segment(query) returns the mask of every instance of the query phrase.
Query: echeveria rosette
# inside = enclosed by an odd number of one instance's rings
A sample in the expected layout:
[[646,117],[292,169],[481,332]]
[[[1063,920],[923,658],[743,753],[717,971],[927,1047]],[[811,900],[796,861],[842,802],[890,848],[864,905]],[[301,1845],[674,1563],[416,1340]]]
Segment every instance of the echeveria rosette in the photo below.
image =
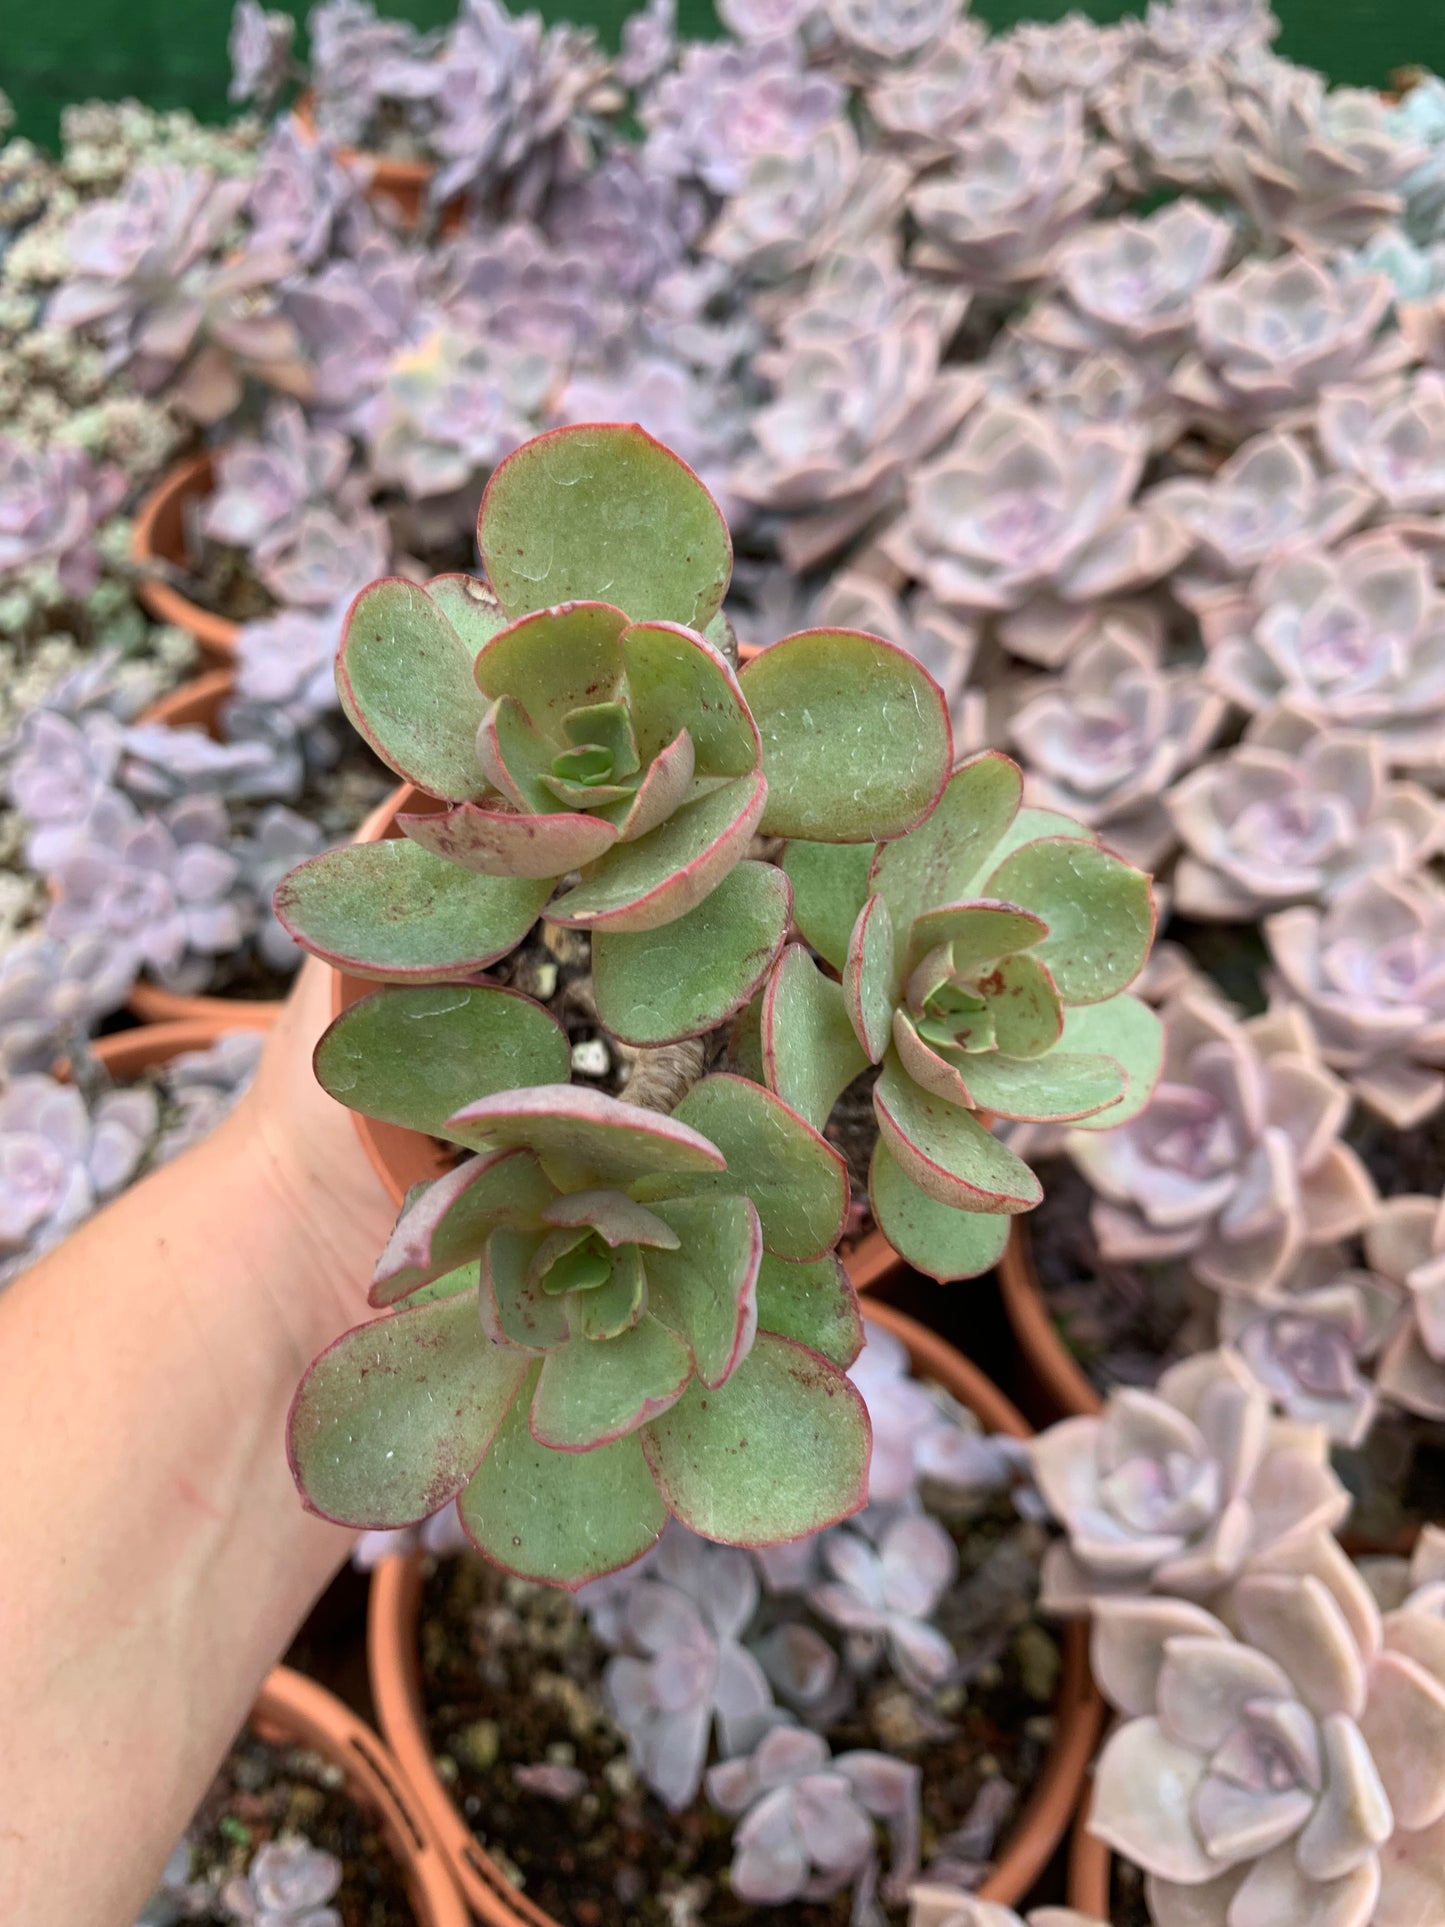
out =
[[[844,1372],[862,1341],[855,1300],[832,1250],[845,1222],[848,1189],[842,1160],[802,1118],[761,1088],[724,1073],[694,1086],[671,1118],[563,1083],[516,1087],[514,1082],[459,1108],[440,1128],[476,1154],[408,1198],[377,1270],[372,1302],[402,1308],[343,1337],[312,1366],[297,1395],[290,1429],[292,1464],[309,1505],[339,1522],[385,1529],[412,1524],[456,1498],[465,1529],[485,1555],[524,1577],[573,1588],[641,1557],[673,1514],[704,1536],[738,1544],[770,1544],[818,1530],[857,1509],[866,1497],[869,1422]],[[322,1080],[354,1103],[353,1063],[376,1067],[378,1022],[400,1050],[408,1016],[394,1001],[430,995],[411,989],[378,992],[333,1025],[317,1056]],[[447,1101],[417,1068],[411,1123]],[[538,1047],[550,1017],[528,1005]],[[372,1036],[348,1034],[359,1011]],[[509,994],[474,986],[480,1000]]]
[[1445,1418],[1445,1209],[1435,1198],[1412,1194],[1387,1199],[1365,1235],[1366,1254],[1374,1281],[1393,1288],[1405,1298],[1408,1315],[1400,1320],[1375,1368],[1375,1385],[1382,1396],[1403,1409],[1435,1422]]
[[[496,470],[481,507],[479,540],[490,589],[465,576],[377,583],[352,606],[337,670],[342,706],[379,755],[440,807],[402,812],[401,839],[329,852],[294,872],[278,892],[277,912],[300,944],[361,977],[435,983],[475,973],[514,948],[538,917],[590,933],[602,1021],[626,1041],[658,1044],[714,1027],[751,995],[781,945],[788,918],[787,886],[755,864],[737,874],[755,831],[866,839],[905,830],[936,797],[952,754],[942,693],[903,652],[863,634],[800,635],[775,646],[742,686],[715,641],[732,558],[726,525],[706,489],[680,460],[637,427],[589,425],[555,431],[522,447]],[[679,938],[703,972],[704,987],[664,1020],[646,1011],[660,980],[641,935],[695,916]],[[707,904],[726,883],[726,906]]]
[[1146,1101],[1159,1065],[1159,1022],[1124,992],[1144,964],[1155,925],[1151,883],[1067,817],[1021,808],[1022,775],[1008,758],[988,752],[965,763],[950,778],[932,812],[907,835],[873,849],[835,849],[798,839],[785,852],[799,930],[842,982],[821,973],[802,944],[789,947],[775,967],[758,1010],[761,1064],[769,1086],[821,1127],[841,1090],[870,1064],[881,1064],[873,1099],[879,1130],[869,1191],[875,1219],[902,1257],[941,1280],[975,1275],[998,1260],[1011,1215],[1031,1209],[1042,1196],[1035,1174],[991,1134],[979,1113],[1010,1119],[1121,1122]]
[[1214,1599],[1251,1565],[1292,1536],[1333,1529],[1349,1511],[1349,1494],[1330,1468],[1325,1430],[1274,1418],[1268,1393],[1237,1355],[1225,1348],[1186,1360],[1164,1373],[1153,1392],[1127,1387],[1112,1392],[1100,1415],[1069,1417],[1046,1430],[1033,1442],[1033,1467],[1045,1502],[1066,1533],[1045,1553],[1040,1595],[1045,1611],[1083,1613],[1101,1598],[1158,1594],[1198,1600]]
[[1246,1571],[1215,1613],[1177,1597],[1119,1598],[1095,1606],[1091,1668],[1107,1699],[1124,1715],[1097,1762],[1089,1829],[1147,1872],[1151,1917],[1177,1927],[1407,1927],[1445,1915],[1445,1634],[1440,1583],[1421,1585],[1386,1613],[1334,1540],[1323,1533],[1282,1546],[1263,1568]]

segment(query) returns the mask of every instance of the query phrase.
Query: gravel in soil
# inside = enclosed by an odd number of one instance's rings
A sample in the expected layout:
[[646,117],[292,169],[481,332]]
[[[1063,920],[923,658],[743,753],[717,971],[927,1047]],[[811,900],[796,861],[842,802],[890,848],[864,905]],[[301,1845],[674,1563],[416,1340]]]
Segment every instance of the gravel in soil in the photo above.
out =
[[[192,1847],[192,1880],[206,1880],[218,1894],[230,1877],[244,1874],[257,1850],[268,1841],[295,1834],[335,1856],[345,1871],[332,1903],[345,1927],[415,1927],[416,1916],[406,1892],[402,1870],[379,1825],[347,1792],[342,1771],[308,1748],[272,1746],[248,1728],[244,1729],[201,1805],[187,1835]],[[230,1914],[218,1910],[198,1916],[205,1927],[234,1927]]]
[[[437,1564],[425,1584],[419,1632],[428,1736],[439,1771],[480,1842],[534,1902],[567,1927],[848,1927],[851,1893],[764,1910],[738,1900],[729,1885],[733,1822],[712,1810],[703,1794],[681,1814],[671,1814],[636,1781],[623,1738],[606,1711],[601,1681],[607,1655],[570,1597],[510,1578],[472,1555]],[[1033,1612],[1042,1529],[1019,1522],[1006,1502],[952,1529],[961,1552],[960,1579],[937,1619],[962,1655],[972,1654],[968,1685],[951,1685],[922,1704],[883,1669],[864,1682],[855,1705],[826,1732],[833,1751],[872,1746],[919,1763],[923,1774],[923,1861],[970,1859],[982,1879],[994,1828],[1003,1839],[1042,1766],[1054,1729],[1052,1706],[1060,1669],[1057,1642]],[[519,1788],[513,1768],[541,1763],[581,1768],[589,1789],[566,1804]],[[983,1811],[992,1816],[982,1848],[967,1822]],[[907,1911],[894,1908],[889,1923],[902,1923]]]
[[1171,1363],[1213,1343],[1212,1310],[1181,1264],[1146,1267],[1106,1263],[1098,1253],[1088,1219],[1094,1194],[1084,1177],[1066,1160],[1041,1161],[1042,1202],[1025,1220],[1039,1285],[1047,1308],[1066,1346],[1102,1396],[1119,1385],[1152,1386]]

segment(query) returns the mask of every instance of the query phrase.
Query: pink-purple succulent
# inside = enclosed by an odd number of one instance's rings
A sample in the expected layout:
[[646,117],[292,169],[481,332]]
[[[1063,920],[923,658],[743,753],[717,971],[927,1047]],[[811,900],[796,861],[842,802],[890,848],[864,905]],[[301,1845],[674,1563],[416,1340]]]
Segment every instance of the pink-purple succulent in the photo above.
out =
[[974,619],[996,616],[1005,646],[1029,659],[1054,667],[1080,638],[1100,603],[1150,585],[1177,563],[1188,544],[1184,531],[1163,509],[1133,501],[1148,453],[1143,436],[1119,427],[1065,430],[1048,411],[990,398],[969,416],[952,444],[912,477],[907,513],[882,542],[890,557],[949,610]]
[[1290,1424],[1271,1416],[1269,1393],[1236,1354],[1226,1349],[1200,1354],[1166,1370],[1153,1393],[1126,1387],[1112,1392],[1099,1416],[1066,1418],[1039,1435],[1032,1448],[1034,1470],[1045,1502],[1066,1534],[1045,1553],[1040,1592],[1046,1610],[1076,1614],[1112,1598],[1139,1599],[1151,1593],[1176,1599],[1215,1600],[1240,1576],[1293,1540],[1335,1527],[1349,1510],[1349,1494],[1329,1466],[1327,1436],[1321,1427]]
[[1208,653],[1207,673],[1218,689],[1247,712],[1259,713],[1283,703],[1321,725],[1370,730],[1392,766],[1430,777],[1445,768],[1440,719],[1445,712],[1445,598],[1436,590],[1426,558],[1386,528],[1357,534],[1332,552],[1308,543],[1282,553],[1264,567],[1246,591],[1205,608],[1201,616]]
[[1186,851],[1172,874],[1174,900],[1184,915],[1211,920],[1253,920],[1268,911],[1296,902],[1330,902],[1360,877],[1406,877],[1445,845],[1445,813],[1435,796],[1416,783],[1390,781],[1386,748],[1367,731],[1325,728],[1286,706],[1254,717],[1240,745],[1182,778],[1164,801]]
[[774,1906],[798,1899],[822,1899],[874,1876],[879,1849],[875,1821],[887,1821],[893,1842],[892,1862],[884,1891],[900,1899],[917,1866],[920,1774],[917,1765],[863,1749],[831,1759],[825,1739],[805,1729],[781,1726],[763,1738],[750,1758],[725,1761],[710,1769],[707,1779],[709,1798],[723,1812],[739,1817],[730,1882],[735,1893],[755,1906]]
[[1143,626],[1118,620],[1102,622],[1097,634],[1077,650],[1059,678],[1045,682],[1025,700],[1010,721],[1010,735],[1024,769],[1029,803],[1075,818],[1103,836],[1111,847],[1143,869],[1156,870],[1175,844],[1175,828],[1162,800],[1166,789],[1198,764],[1222,728],[1226,706],[1195,670],[1161,668],[1158,643]]
[[1092,1659],[1095,1677],[1124,1718],[1104,1748],[1096,1770],[1090,1828],[1147,1872],[1150,1910],[1156,1920],[1222,1927],[1287,1920],[1294,1927],[1363,1927],[1432,1920],[1445,1906],[1440,1840],[1445,1818],[1445,1655],[1439,1582],[1423,1585],[1385,1614],[1334,1541],[1322,1534],[1279,1547],[1273,1559],[1244,1573],[1215,1614],[1180,1598],[1132,1598],[1102,1602],[1095,1610]]
[[1445,1419],[1445,1215],[1438,1200],[1415,1194],[1387,1198],[1365,1236],[1366,1257],[1377,1282],[1384,1281],[1404,1302],[1404,1315],[1398,1319],[1373,1375],[1380,1394],[1395,1405],[1431,1420]]
[[1426,873],[1403,877],[1367,873],[1322,908],[1303,906],[1282,910],[1264,921],[1269,953],[1288,993],[1311,1018],[1324,1060],[1343,1075],[1358,1098],[1398,1129],[1408,1129],[1432,1115],[1445,1100],[1445,892]]
[[1100,113],[1123,158],[1131,188],[1142,193],[1161,185],[1209,191],[1217,184],[1222,153],[1236,134],[1236,113],[1227,81],[1217,64],[1197,58],[1175,67],[1146,57],[1132,61],[1117,84],[1102,96]]
[[1184,1259],[1196,1277],[1218,1291],[1254,1297],[1282,1281],[1306,1248],[1335,1242],[1363,1230],[1377,1206],[1375,1188],[1359,1158],[1340,1138],[1350,1109],[1349,1091],[1321,1064],[1306,1017],[1288,1004],[1241,1024],[1215,998],[1186,991],[1165,1008],[1164,1072],[1152,1099],[1125,1128],[1070,1137],[1069,1152],[1097,1193],[1091,1222],[1100,1253],[1107,1259],[1132,1263]]
[[64,447],[36,448],[7,435],[0,435],[0,579],[12,572],[47,564],[56,570],[61,588],[69,595],[83,595],[94,586],[101,568],[95,537],[101,524],[119,508],[127,488],[123,474],[116,468],[95,463],[82,449]]
[[293,394],[309,392],[309,375],[295,329],[277,305],[274,288],[290,263],[273,249],[246,249],[226,257],[251,189],[244,179],[218,180],[207,170],[157,166],[137,168],[118,197],[82,208],[66,234],[70,275],[50,303],[47,318],[53,328],[90,330],[104,346],[107,368],[126,371],[144,394],[166,387],[172,400],[202,423],[213,423],[237,407],[248,374]]
[[1397,516],[1438,515],[1445,507],[1445,374],[1427,369],[1374,387],[1345,387],[1326,390],[1321,400],[1316,434],[1326,456],[1336,469],[1363,482],[1387,512]]
[[1174,383],[1179,399],[1212,427],[1241,439],[1255,430],[1304,422],[1328,384],[1368,382],[1396,371],[1408,357],[1399,335],[1381,329],[1392,304],[1392,288],[1384,276],[1367,274],[1337,279],[1311,255],[1293,250],[1273,261],[1247,260],[1222,282],[1201,291],[1196,300],[1195,349],[1182,363]]
[[1037,285],[1048,273],[1055,248],[1078,227],[1103,196],[1108,183],[1108,160],[1086,140],[1080,103],[1074,95],[1044,104],[1019,95],[995,118],[955,134],[950,169],[924,180],[909,196],[909,209],[922,235],[917,264],[944,270],[979,291],[1013,294]]
[[876,1545],[860,1533],[844,1529],[828,1535],[822,1546],[822,1560],[828,1576],[808,1591],[808,1603],[820,1617],[847,1635],[850,1661],[866,1670],[886,1651],[895,1674],[915,1690],[927,1694],[944,1684],[957,1668],[956,1654],[948,1639],[930,1620],[957,1575],[958,1561],[954,1542],[942,1525],[926,1513],[898,1518],[885,1528]]
[[[1277,1410],[1300,1425],[1323,1428],[1333,1444],[1357,1448],[1368,1435],[1381,1406],[1372,1366],[1389,1340],[1391,1356],[1395,1353],[1394,1337],[1401,1324],[1402,1291],[1374,1271],[1351,1266],[1342,1248],[1309,1251],[1277,1286],[1254,1298],[1223,1297],[1219,1304],[1219,1333],[1271,1397]],[[1387,1202],[1364,1235],[1371,1241],[1400,1200]]]

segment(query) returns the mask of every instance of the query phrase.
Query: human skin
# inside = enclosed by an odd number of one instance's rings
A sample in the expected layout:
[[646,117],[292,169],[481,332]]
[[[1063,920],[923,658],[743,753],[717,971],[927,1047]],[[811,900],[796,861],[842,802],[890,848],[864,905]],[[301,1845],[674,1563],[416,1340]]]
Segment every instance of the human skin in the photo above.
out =
[[367,1313],[365,1290],[395,1214],[358,1141],[351,1117],[315,1085],[309,1056],[328,1015],[329,973],[308,963],[267,1047],[253,1089],[212,1137],[119,1198],[0,1295],[0,1916],[6,1927],[131,1927],[270,1668],[349,1549],[354,1535],[304,1512],[286,1465],[284,1419],[308,1360]]

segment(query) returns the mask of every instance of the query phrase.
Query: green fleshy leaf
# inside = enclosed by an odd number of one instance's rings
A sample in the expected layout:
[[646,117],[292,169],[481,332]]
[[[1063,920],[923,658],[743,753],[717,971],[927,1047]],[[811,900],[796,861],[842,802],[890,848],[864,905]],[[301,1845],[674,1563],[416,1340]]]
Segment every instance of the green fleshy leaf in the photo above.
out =
[[631,1433],[675,1403],[692,1377],[692,1361],[686,1345],[654,1318],[644,1315],[637,1324],[614,1338],[597,1342],[581,1338],[548,1353],[544,1361],[530,1413],[530,1429],[538,1443],[556,1450],[583,1452]]
[[663,824],[688,800],[693,791],[695,758],[692,742],[686,731],[682,731],[652,759],[635,790],[626,800],[602,806],[599,813],[617,828],[620,840],[627,842],[637,841]]
[[471,1299],[462,1296],[389,1315],[346,1333],[311,1365],[298,1390],[288,1423],[288,1449],[293,1471],[310,1508],[337,1523],[366,1528],[393,1528],[415,1523],[441,1508],[462,1490],[498,1429],[521,1383],[527,1360],[491,1347],[482,1331]]
[[885,899],[877,893],[863,906],[853,931],[842,981],[845,1004],[855,1035],[870,1062],[880,1061],[888,1045],[892,1013],[898,990],[894,959],[894,934]]
[[497,986],[449,984],[383,989],[359,999],[334,1020],[317,1044],[314,1069],[322,1086],[341,1103],[368,1116],[436,1137],[449,1138],[447,1120],[471,1100],[524,1086],[557,1084],[571,1073],[567,1035],[547,1011],[519,993]]
[[577,1227],[581,1235],[577,1242],[551,1259],[545,1266],[540,1283],[548,1296],[556,1296],[572,1291],[585,1292],[604,1287],[613,1277],[614,1254],[590,1231]]
[[765,1546],[819,1531],[856,1511],[865,1501],[871,1432],[862,1399],[845,1375],[823,1358],[788,1339],[760,1331],[749,1356],[719,1391],[694,1384],[677,1404],[642,1432],[643,1451],[670,1511],[701,1536],[732,1544]]
[[647,1196],[633,1182],[648,1173],[722,1174],[726,1155],[680,1117],[668,1118],[584,1087],[552,1085],[525,1089],[506,1089],[461,1109],[448,1120],[448,1135],[477,1149],[518,1145],[534,1150],[560,1190],[578,1191],[625,1186],[640,1200]]
[[637,1433],[586,1453],[563,1453],[543,1447],[532,1438],[527,1423],[527,1388],[524,1384],[493,1445],[458,1503],[463,1526],[482,1554],[522,1578],[573,1589],[639,1559],[661,1534],[668,1515],[647,1467]]
[[989,880],[988,891],[1036,911],[1049,925],[1049,935],[1033,952],[1050,971],[1066,1004],[1099,1003],[1125,989],[1141,971],[1153,936],[1155,913],[1149,877],[1104,848],[1063,838],[1050,838],[1025,845],[1002,863]]
[[997,1047],[1010,1056],[1027,1058],[1044,1055],[1061,1040],[1064,1015],[1062,1003],[1047,967],[1027,951],[1003,960],[980,988],[988,1002],[994,1022]]
[[1022,808],[1006,833],[988,856],[985,870],[975,877],[976,882],[996,868],[1018,849],[1029,843],[1048,837],[1064,837],[1098,846],[1099,836],[1083,824],[1061,813],[1032,807]]
[[739,679],[762,738],[769,797],[761,832],[826,842],[861,843],[898,835],[919,821],[937,798],[952,762],[952,740],[946,702],[937,684],[908,653],[860,631],[806,631],[776,643],[745,666]]
[[550,1202],[541,1213],[544,1222],[561,1227],[591,1227],[613,1248],[629,1244],[639,1244],[666,1249],[676,1249],[679,1237],[666,1220],[629,1198],[622,1190],[599,1190],[569,1193]]
[[1121,1065],[1110,1056],[1057,1050],[1035,1059],[1009,1058],[997,1052],[980,1053],[958,1066],[976,1107],[1008,1120],[1072,1122],[1117,1106],[1127,1087],[1127,1077]]
[[452,801],[480,796],[486,788],[475,741],[486,707],[472,677],[472,654],[435,600],[422,587],[396,577],[372,584],[359,595],[348,615],[337,665],[337,688],[343,711],[380,758],[397,773],[432,794]]
[[759,1211],[765,1247],[786,1259],[811,1260],[830,1250],[842,1231],[849,1199],[845,1161],[809,1124],[769,1091],[726,1072],[705,1078],[690,1090],[673,1113],[673,1122],[689,1125],[717,1146],[727,1161],[727,1170],[684,1180],[644,1179],[633,1190],[645,1202],[668,1197],[739,1193],[751,1198]]
[[810,1263],[792,1264],[768,1254],[763,1257],[757,1280],[757,1321],[759,1330],[792,1339],[845,1370],[853,1364],[862,1349],[864,1332],[857,1294],[840,1259],[830,1256]]
[[1025,1163],[998,1141],[972,1113],[919,1088],[890,1052],[873,1094],[881,1132],[905,1174],[936,1201],[969,1211],[1016,1213],[1034,1208],[1043,1196],[1038,1179]]
[[834,845],[797,841],[787,844],[781,863],[794,888],[794,921],[807,943],[840,972],[845,964],[854,924],[869,894],[868,879],[874,848],[867,844]]
[[425,1285],[410,1295],[406,1308],[410,1309],[425,1303],[438,1302],[470,1292],[475,1299],[479,1285],[480,1261],[475,1258]]
[[869,1061],[857,1039],[841,986],[823,975],[804,946],[794,944],[784,952],[769,981],[760,1008],[760,1054],[758,1079],[815,1128],[821,1132],[841,1092],[866,1068]]
[[468,871],[487,876],[553,880],[604,855],[618,839],[612,825],[596,817],[580,813],[524,814],[510,810],[484,809],[469,801],[443,812],[400,814],[396,820],[404,835],[435,856]]
[[761,1016],[763,1005],[763,992],[752,999],[735,1020],[729,1039],[728,1063],[737,1073],[754,1082],[765,1083],[761,1033]]
[[404,838],[335,848],[303,862],[283,879],[272,900],[278,919],[300,946],[349,974],[370,980],[433,983],[476,973],[514,949],[532,927],[551,890],[551,882],[476,875]]
[[634,625],[623,635],[621,645],[630,700],[642,761],[647,764],[685,729],[693,742],[698,776],[740,777],[759,767],[759,736],[732,670],[695,633],[672,624],[647,623]]
[[570,811],[583,811],[595,806],[599,812],[610,806],[624,805],[630,807],[634,799],[634,791],[629,783],[598,782],[592,785],[549,774],[541,779],[542,787],[554,801]]
[[698,1376],[709,1387],[723,1384],[746,1351],[754,1331],[755,1284],[762,1255],[762,1234],[757,1212],[749,1200],[739,1196],[677,1199],[659,1203],[656,1210],[677,1232],[680,1242],[675,1251],[650,1251],[646,1257],[649,1310],[688,1345]]
[[771,865],[744,860],[696,908],[657,931],[627,932],[601,927],[592,939],[593,986],[600,1020],[619,1040],[639,1046],[658,1045],[705,1033],[725,1021],[755,993],[781,949],[791,913],[791,892],[786,877]]
[[566,743],[565,723],[570,712],[615,700],[622,684],[622,658],[619,642],[628,618],[609,601],[578,601],[562,608],[542,607],[513,621],[487,643],[475,661],[475,682],[482,695],[494,701],[511,697],[545,739],[558,746]]
[[467,650],[469,661],[473,662],[485,643],[507,624],[507,619],[489,586],[477,577],[462,573],[451,573],[429,579],[425,586],[428,595],[457,632]]
[[636,1246],[629,1246],[617,1252],[607,1282],[581,1296],[568,1308],[575,1335],[586,1341],[610,1341],[637,1325],[646,1308],[647,1288],[642,1254]]
[[943,1283],[981,1275],[998,1264],[1010,1235],[1011,1219],[1005,1215],[964,1210],[940,1202],[920,1189],[903,1171],[881,1137],[876,1143],[870,1169],[869,1196],[875,1221],[904,1263]]
[[1138,999],[1126,993],[1099,1003],[1065,1010],[1061,1046],[1074,1051],[1103,1051],[1121,1063],[1129,1078],[1129,1087],[1121,1103],[1109,1111],[1077,1121],[1072,1128],[1082,1130],[1110,1130],[1128,1122],[1145,1107],[1153,1093],[1163,1069],[1164,1029],[1158,1014]]
[[994,752],[986,752],[963,764],[949,780],[933,812],[907,835],[881,847],[873,859],[869,888],[884,895],[900,942],[904,942],[915,918],[922,913],[978,893],[970,887],[1015,818],[1022,794],[1022,777],[1015,763]]
[[702,629],[720,608],[731,573],[731,544],[723,516],[701,482],[681,460],[636,425],[587,425],[556,429],[525,444],[498,466],[483,497],[477,535],[487,577],[510,616],[575,600],[604,597],[625,608],[634,621],[670,621]]
[[651,931],[676,920],[701,903],[746,854],[766,797],[762,776],[738,778],[680,808],[659,827],[635,841],[620,843],[585,874],[581,883],[551,904],[549,918],[572,929],[605,926],[624,932]]
[[578,746],[602,746],[610,757],[610,770],[620,779],[637,772],[642,764],[631,717],[626,701],[611,701],[574,710],[564,720],[564,734],[569,742]]
[[514,1231],[502,1227],[493,1232],[482,1257],[480,1275],[480,1323],[492,1344],[529,1353],[543,1352],[568,1342],[569,1324],[564,1302],[546,1293],[542,1280],[534,1274],[534,1262],[543,1239],[536,1231]]
[[467,1159],[438,1180],[411,1188],[387,1245],[377,1263],[369,1302],[376,1306],[388,1306],[463,1263],[478,1259],[492,1229],[499,1224],[515,1227],[533,1221],[555,1193],[531,1153],[515,1149]]
[[909,934],[909,959],[916,962],[941,945],[950,945],[954,972],[961,978],[969,977],[983,966],[1038,945],[1048,934],[1048,925],[1039,917],[1005,903],[990,903],[976,899],[923,912],[915,921]]
[[520,703],[507,695],[488,705],[477,740],[477,757],[489,783],[520,811],[543,815],[555,813],[558,801],[548,782],[553,746],[534,726]]

